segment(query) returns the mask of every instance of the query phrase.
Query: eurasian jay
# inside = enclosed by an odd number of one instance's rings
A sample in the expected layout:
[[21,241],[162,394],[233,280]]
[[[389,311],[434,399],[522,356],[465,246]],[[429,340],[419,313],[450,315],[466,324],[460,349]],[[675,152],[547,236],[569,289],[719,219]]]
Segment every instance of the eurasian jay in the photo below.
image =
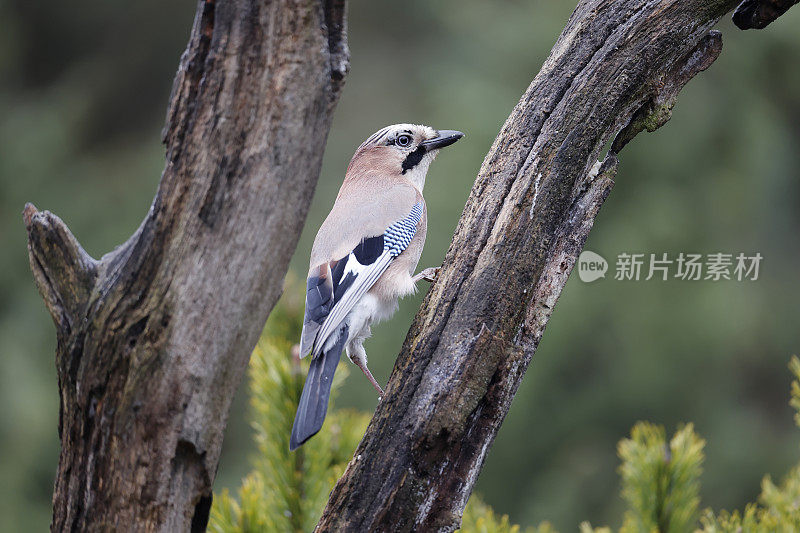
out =
[[333,376],[344,349],[351,361],[358,366],[381,395],[383,391],[367,367],[367,358],[363,343],[371,334],[370,325],[392,317],[398,306],[397,299],[415,292],[415,283],[422,278],[432,282],[439,269],[429,268],[413,276],[423,248],[427,226],[426,206],[422,193],[428,169],[440,149],[458,141],[464,134],[458,131],[434,129],[424,125],[398,124],[380,129],[358,147],[350,163],[333,207],[317,233],[311,252],[300,353],[301,357],[313,355],[299,403],[290,440],[290,449],[294,450],[319,431],[325,419]]

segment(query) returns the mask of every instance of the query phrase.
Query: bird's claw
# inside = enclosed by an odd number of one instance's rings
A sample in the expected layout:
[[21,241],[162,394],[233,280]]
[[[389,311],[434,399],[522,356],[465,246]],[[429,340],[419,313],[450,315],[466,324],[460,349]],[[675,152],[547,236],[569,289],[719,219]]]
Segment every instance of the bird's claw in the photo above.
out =
[[434,282],[440,273],[441,267],[431,267],[425,269],[419,273],[415,277],[415,281],[424,280],[430,282]]

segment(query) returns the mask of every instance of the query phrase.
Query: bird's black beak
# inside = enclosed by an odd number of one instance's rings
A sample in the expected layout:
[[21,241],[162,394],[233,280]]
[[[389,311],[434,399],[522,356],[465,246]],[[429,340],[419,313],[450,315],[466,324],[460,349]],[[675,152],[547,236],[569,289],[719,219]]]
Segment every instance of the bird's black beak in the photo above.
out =
[[464,133],[454,130],[439,130],[437,136],[421,143],[420,146],[424,147],[427,152],[449,146],[457,142],[460,138],[464,137]]

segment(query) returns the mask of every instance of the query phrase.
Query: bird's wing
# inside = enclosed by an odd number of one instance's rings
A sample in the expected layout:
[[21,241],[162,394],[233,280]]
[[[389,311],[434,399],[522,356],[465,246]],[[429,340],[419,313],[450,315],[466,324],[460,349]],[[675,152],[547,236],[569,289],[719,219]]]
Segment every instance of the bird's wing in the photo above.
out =
[[312,352],[315,358],[321,351],[331,336],[335,333],[352,308],[379,278],[392,262],[408,245],[414,236],[423,212],[423,203],[420,201],[414,205],[409,213],[392,224],[380,235],[363,239],[349,254],[337,261],[331,261],[311,270],[307,283],[306,307],[301,342],[301,358]]

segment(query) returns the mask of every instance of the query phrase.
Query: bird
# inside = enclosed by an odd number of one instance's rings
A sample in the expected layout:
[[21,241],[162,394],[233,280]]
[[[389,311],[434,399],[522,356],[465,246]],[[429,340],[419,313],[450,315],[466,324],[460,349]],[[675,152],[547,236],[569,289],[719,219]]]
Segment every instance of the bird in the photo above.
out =
[[427,209],[422,193],[429,167],[440,150],[458,141],[465,135],[457,130],[437,130],[426,125],[396,124],[382,128],[366,139],[355,151],[331,211],[319,229],[312,247],[306,289],[305,311],[300,344],[300,358],[311,355],[311,362],[298,405],[290,438],[290,450],[295,450],[320,430],[326,416],[333,377],[343,351],[354,364],[360,368],[381,397],[383,390],[367,367],[367,356],[362,342],[371,335],[371,325],[390,318],[398,308],[398,299],[415,292],[418,280],[434,281],[440,268],[428,268],[414,275],[425,241],[427,226]]

